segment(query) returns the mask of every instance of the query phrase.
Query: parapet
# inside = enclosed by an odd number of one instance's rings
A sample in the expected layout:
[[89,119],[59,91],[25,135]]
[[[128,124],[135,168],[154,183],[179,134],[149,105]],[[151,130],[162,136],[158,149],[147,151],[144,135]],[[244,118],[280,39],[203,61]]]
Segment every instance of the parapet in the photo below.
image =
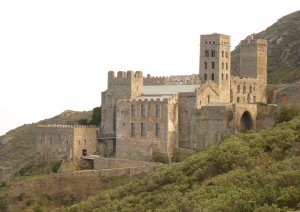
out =
[[267,45],[267,40],[261,39],[255,39],[254,40],[253,35],[249,35],[251,36],[247,36],[247,38],[241,41],[240,44],[241,45],[259,45],[257,44],[262,45]]
[[108,80],[121,79],[139,78],[143,78],[143,73],[142,71],[138,71],[134,72],[135,71],[128,70],[127,72],[123,71],[118,71],[116,76],[114,71],[109,71],[108,74]]
[[144,84],[145,86],[152,85],[190,85],[201,84],[200,78],[198,74],[184,75],[165,76],[150,76],[150,74],[148,74],[147,77],[144,77]]
[[94,125],[66,125],[54,124],[51,124],[47,125],[37,125],[38,128],[98,128],[98,126]]

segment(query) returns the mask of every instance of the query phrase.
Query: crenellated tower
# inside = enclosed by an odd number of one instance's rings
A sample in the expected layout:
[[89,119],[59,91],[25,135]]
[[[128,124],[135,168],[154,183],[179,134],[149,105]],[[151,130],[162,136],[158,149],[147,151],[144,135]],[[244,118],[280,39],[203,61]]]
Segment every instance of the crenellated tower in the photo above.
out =
[[230,102],[230,66],[231,62],[230,49],[230,36],[215,33],[207,35],[200,35],[200,56],[199,71],[201,82],[204,83],[208,81],[211,81],[215,83],[219,86],[220,94],[219,102]]

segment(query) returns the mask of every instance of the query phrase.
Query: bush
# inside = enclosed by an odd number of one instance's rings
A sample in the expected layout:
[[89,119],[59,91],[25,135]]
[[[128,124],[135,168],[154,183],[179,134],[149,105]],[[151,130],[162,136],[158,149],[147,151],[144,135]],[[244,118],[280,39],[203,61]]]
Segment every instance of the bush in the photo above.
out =
[[153,152],[152,157],[152,161],[154,162],[158,162],[162,163],[167,164],[169,163],[169,159],[167,155],[163,153],[159,152],[155,151],[157,152]]
[[61,166],[62,161],[61,163],[61,161],[57,162],[52,166],[52,171],[55,173],[57,173],[59,170]]
[[2,181],[4,182],[1,182],[0,187],[5,187],[6,186],[6,182]]
[[295,106],[292,106],[288,107],[281,107],[280,111],[276,113],[275,114],[275,122],[276,124],[284,122],[287,122],[291,120],[295,117],[300,115],[300,109]]

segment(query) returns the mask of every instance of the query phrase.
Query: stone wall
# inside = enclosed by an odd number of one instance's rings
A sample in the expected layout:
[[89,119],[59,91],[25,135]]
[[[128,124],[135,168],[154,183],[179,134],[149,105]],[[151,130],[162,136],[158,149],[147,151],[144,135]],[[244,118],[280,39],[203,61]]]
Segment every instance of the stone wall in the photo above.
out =
[[234,103],[256,103],[257,89],[257,80],[254,78],[247,78],[243,77],[243,78],[236,77],[232,77],[231,82],[231,102]]
[[300,83],[299,81],[294,83],[284,85],[276,90],[275,93],[276,98],[276,102],[278,106],[278,108],[281,108],[282,106],[286,106],[286,107],[294,105],[300,108]]
[[[162,100],[160,98],[147,100],[128,100],[120,101],[117,106],[117,112],[116,117],[117,121],[116,156],[118,158],[123,158],[135,160],[147,161],[151,160],[153,151],[158,151],[167,154],[171,159],[173,151],[178,147],[178,98],[176,94],[175,96],[166,98]],[[161,109],[158,117],[156,113],[156,107]],[[159,133],[157,134],[156,130],[157,123],[159,126]],[[132,108],[134,108],[134,116],[132,113]],[[142,128],[144,125],[144,133]]]
[[194,127],[195,127],[193,136],[191,138],[191,145],[193,149],[202,150],[210,146],[219,143],[220,139],[224,137],[230,133],[233,133],[233,127],[232,120],[233,118],[232,105],[227,103],[210,103],[200,109],[196,112],[195,123]]
[[79,159],[82,155],[82,150],[86,149],[88,154],[95,152],[97,148],[97,134],[100,129],[94,126],[56,125],[39,125],[36,131],[36,155],[37,161],[53,162],[58,161],[64,159]]
[[151,85],[188,85],[201,84],[200,77],[200,76],[196,74],[188,75],[169,76],[151,76],[149,73],[146,78],[145,76],[142,83],[146,86]]

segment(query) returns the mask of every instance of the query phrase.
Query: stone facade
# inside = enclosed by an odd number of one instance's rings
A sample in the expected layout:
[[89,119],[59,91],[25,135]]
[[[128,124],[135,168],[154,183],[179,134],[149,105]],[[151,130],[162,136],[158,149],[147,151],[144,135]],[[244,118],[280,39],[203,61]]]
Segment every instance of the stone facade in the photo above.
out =
[[98,143],[97,140],[97,135],[99,132],[99,128],[94,126],[86,126],[60,125],[41,125],[37,127],[36,136],[36,147],[37,149],[36,154],[36,158],[38,162],[53,162],[58,161],[63,159],[70,160],[76,160],[80,159],[83,154],[94,154],[97,150]]
[[[157,77],[149,75],[144,77],[142,71],[120,71],[116,74],[112,71],[108,71],[108,79],[107,90],[102,92],[102,119],[98,135],[96,136],[97,127],[90,131],[81,131],[77,128],[41,128],[38,132],[37,148],[38,156],[47,160],[66,158],[76,158],[82,156],[82,149],[86,148],[89,154],[93,154],[93,151],[102,156],[141,161],[149,161],[153,159],[154,153],[159,153],[171,160],[174,152],[181,148],[193,150],[202,150],[207,147],[218,143],[221,138],[233,133],[243,132],[256,128],[257,102],[266,103],[267,67],[267,42],[263,40],[254,40],[251,36],[241,42],[240,76],[231,76],[230,35],[214,34],[200,36],[200,51],[199,74],[175,76],[163,76]],[[94,141],[92,147],[79,146],[78,142],[86,139]],[[51,140],[57,142],[51,144]]]

